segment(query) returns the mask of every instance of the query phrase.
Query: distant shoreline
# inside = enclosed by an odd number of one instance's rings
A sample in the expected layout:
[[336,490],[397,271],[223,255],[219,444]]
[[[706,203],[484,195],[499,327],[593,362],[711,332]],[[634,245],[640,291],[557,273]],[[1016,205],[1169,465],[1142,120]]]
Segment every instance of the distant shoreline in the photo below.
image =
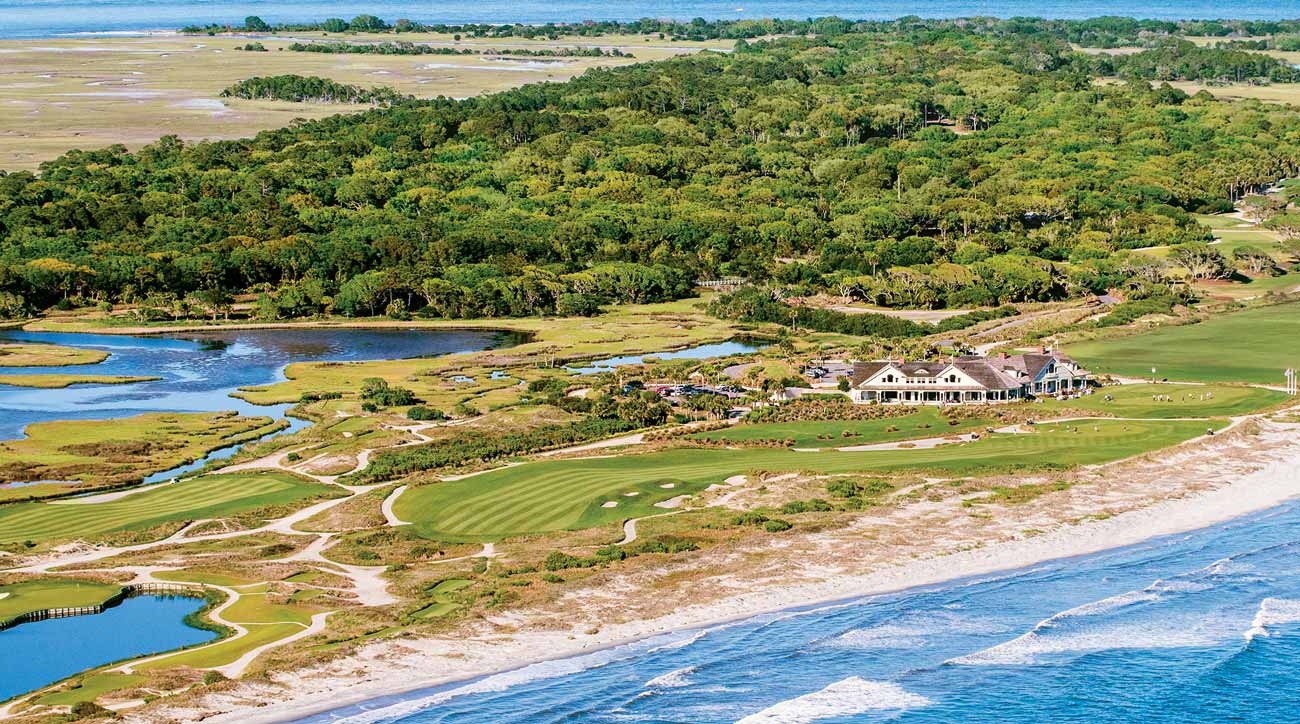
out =
[[[1268,21],[1300,18],[1300,12],[1283,7],[1239,7],[1226,12],[1222,5],[1205,1],[1165,2],[1138,7],[1115,0],[1094,0],[1082,3],[1065,0],[1005,0],[992,9],[985,0],[885,0],[867,7],[845,0],[753,0],[741,4],[735,0],[702,0],[689,4],[675,0],[649,0],[613,5],[587,0],[577,0],[565,9],[573,15],[560,18],[549,3],[528,4],[487,2],[468,4],[467,9],[416,7],[388,0],[327,5],[310,3],[269,6],[258,2],[180,3],[169,6],[175,17],[142,0],[129,1],[100,16],[93,1],[80,5],[88,12],[79,14],[74,7],[56,11],[48,7],[31,7],[12,0],[0,0],[0,10],[9,20],[0,30],[0,41],[78,38],[129,37],[174,33],[188,24],[237,24],[249,15],[259,15],[272,25],[319,22],[330,16],[347,18],[369,13],[391,21],[403,17],[426,24],[465,25],[546,24],[617,21],[628,22],[648,18],[686,23],[698,16],[710,21],[838,17],[851,20],[884,21],[913,16],[928,20],[980,17],[1034,17],[1055,20],[1080,20],[1109,16],[1166,21],[1229,20]],[[131,20],[114,21],[135,16],[156,18],[131,26]]]

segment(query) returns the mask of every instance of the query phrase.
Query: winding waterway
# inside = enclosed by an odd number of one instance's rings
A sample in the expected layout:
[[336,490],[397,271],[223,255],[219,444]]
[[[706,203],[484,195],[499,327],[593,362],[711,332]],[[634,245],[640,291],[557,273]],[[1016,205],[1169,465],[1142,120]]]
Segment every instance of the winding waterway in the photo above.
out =
[[[160,380],[123,385],[76,385],[60,390],[0,387],[0,439],[21,438],[25,427],[34,422],[76,419],[114,419],[151,412],[202,412],[231,410],[243,414],[284,418],[289,405],[255,405],[231,396],[238,388],[270,384],[284,379],[283,370],[289,363],[303,361],[353,361],[434,356],[487,349],[514,341],[513,334],[486,330],[332,329],[271,329],[206,331],[167,336],[128,336],[97,334],[0,331],[0,341],[41,342],[106,351],[111,355],[99,364],[52,367],[0,368],[2,374],[75,374],[157,376]],[[233,454],[238,446],[222,449],[191,465],[150,475],[146,482],[161,481]],[[310,423],[287,417],[290,425],[284,432],[296,431]]]
[[1056,561],[1028,569],[805,610],[764,616],[725,626],[678,633],[583,656],[534,665],[501,675],[384,700],[302,720],[303,724],[397,722],[404,724],[508,724],[649,722],[659,724],[835,724],[887,721],[911,724],[1167,723],[1294,722],[1300,713],[1300,502],[1217,526],[1090,556]]

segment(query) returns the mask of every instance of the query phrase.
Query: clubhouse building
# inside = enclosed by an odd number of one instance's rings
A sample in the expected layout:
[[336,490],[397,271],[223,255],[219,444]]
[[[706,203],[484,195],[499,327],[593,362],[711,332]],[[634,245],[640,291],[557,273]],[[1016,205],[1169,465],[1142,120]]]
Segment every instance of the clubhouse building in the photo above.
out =
[[854,403],[862,404],[973,404],[1010,402],[1044,395],[1054,397],[1085,393],[1091,373],[1063,354],[1044,349],[1041,353],[1010,355],[1004,353],[993,356],[964,356],[942,360],[911,362],[890,360],[853,363],[849,393]]

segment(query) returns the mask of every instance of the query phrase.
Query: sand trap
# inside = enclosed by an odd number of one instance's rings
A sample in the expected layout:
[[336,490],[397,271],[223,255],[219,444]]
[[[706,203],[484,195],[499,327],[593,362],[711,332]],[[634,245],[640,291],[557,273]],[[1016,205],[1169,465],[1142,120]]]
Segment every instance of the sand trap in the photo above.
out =
[[623,494],[626,497],[634,497],[639,495],[641,493],[634,491],[632,492],[627,492]]
[[724,482],[728,485],[739,485],[747,483],[747,476],[742,474],[729,477]]
[[12,595],[8,592],[2,592],[4,593],[0,593],[0,600],[2,600]]
[[615,508],[620,504],[616,501],[608,501],[602,504],[602,508]]
[[659,486],[660,488],[667,489],[671,489],[675,488],[675,484],[673,483],[666,483],[668,484],[663,484]]
[[678,508],[691,496],[687,495],[680,495],[669,499],[655,503],[654,506],[659,508],[672,509]]

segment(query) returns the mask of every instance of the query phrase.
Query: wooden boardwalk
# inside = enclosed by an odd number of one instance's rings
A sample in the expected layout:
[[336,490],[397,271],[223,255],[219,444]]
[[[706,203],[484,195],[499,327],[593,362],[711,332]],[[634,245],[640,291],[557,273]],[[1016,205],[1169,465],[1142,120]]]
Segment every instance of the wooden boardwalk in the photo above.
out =
[[50,608],[28,612],[0,622],[0,632],[21,624],[45,620],[98,614],[119,604],[129,598],[141,595],[170,595],[203,596],[207,587],[196,584],[159,582],[143,582],[145,583],[125,585],[118,593],[99,604],[87,606]]

